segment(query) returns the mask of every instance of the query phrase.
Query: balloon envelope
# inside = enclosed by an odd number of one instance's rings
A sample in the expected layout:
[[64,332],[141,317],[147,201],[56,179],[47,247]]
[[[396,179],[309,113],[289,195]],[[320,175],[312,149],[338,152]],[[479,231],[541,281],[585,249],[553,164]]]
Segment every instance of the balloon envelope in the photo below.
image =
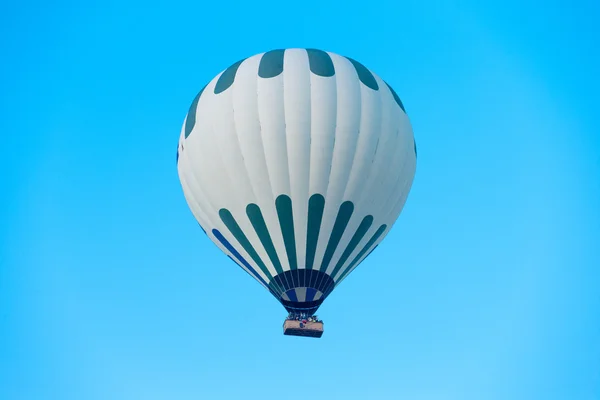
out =
[[386,82],[357,61],[329,52],[312,49],[271,50],[237,62],[212,79],[193,100],[182,128],[177,151],[177,168],[186,201],[202,229],[221,250],[275,296],[288,311],[314,313],[336,286],[384,239],[401,212],[412,184],[416,167],[416,147],[411,126],[400,98]]

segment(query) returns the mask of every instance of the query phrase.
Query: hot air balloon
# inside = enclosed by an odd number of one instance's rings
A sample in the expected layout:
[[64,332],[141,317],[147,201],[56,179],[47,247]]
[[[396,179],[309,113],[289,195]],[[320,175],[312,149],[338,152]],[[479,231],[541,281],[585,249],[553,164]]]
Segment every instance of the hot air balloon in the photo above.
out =
[[284,323],[284,334],[319,337],[323,334],[323,323],[312,316],[332,292],[384,239],[403,209],[415,175],[417,153],[412,128],[402,102],[392,87],[358,61],[330,52],[314,49],[278,49],[255,55],[234,63],[211,80],[193,100],[182,127],[177,150],[177,169],[186,202],[206,235],[230,258],[274,296],[289,313]]

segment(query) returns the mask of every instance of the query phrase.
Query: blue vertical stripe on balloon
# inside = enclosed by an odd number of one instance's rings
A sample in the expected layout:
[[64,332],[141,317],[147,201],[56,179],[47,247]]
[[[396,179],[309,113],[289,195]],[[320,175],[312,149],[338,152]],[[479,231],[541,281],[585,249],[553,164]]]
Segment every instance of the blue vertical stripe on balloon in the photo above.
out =
[[313,301],[314,298],[317,292],[317,290],[313,288],[308,287],[306,290],[306,301],[308,302]]
[[286,292],[286,293],[291,301],[296,302],[298,302],[295,289],[293,289]]
[[227,240],[217,229],[213,229],[212,232],[213,234],[226,249],[231,252],[233,256],[251,272],[253,276],[260,281],[266,286],[269,286],[264,280],[248,262],[244,258]]

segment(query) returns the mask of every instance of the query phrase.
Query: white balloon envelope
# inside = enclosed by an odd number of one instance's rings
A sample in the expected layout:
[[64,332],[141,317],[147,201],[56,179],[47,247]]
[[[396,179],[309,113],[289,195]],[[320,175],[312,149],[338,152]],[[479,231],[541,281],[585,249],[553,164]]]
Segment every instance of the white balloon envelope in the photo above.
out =
[[332,291],[383,240],[402,211],[414,178],[416,166],[416,146],[410,122],[400,98],[387,83],[357,61],[329,52],[313,49],[288,49],[269,51],[238,61],[211,80],[194,99],[182,128],[177,151],[177,168],[186,201],[198,222],[207,235],[220,249],[268,290],[290,313],[312,315]]

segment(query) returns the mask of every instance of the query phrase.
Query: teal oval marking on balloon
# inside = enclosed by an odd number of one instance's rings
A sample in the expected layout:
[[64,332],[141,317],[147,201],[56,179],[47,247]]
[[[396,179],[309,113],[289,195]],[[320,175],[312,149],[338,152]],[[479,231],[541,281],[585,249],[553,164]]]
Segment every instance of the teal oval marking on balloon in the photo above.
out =
[[373,220],[373,216],[369,215],[364,218],[351,239],[336,265],[330,276],[334,277],[339,271],[347,260],[352,252],[354,251],[372,224]]
[[383,223],[378,229],[359,253],[352,261],[345,270],[337,281],[340,282],[353,268],[359,261],[363,255],[365,255],[367,252],[379,238],[383,233],[387,227],[387,225]]
[[323,260],[319,269],[322,272],[326,272],[327,269],[335,251],[346,228],[354,209],[353,203],[349,201],[345,201],[340,207],[330,236],[329,241],[324,254]]
[[245,250],[259,267],[264,274],[271,280],[274,279],[272,275],[242,230],[229,210],[224,208],[219,211],[219,215],[222,221],[238,242]]
[[366,86],[376,91],[380,89],[375,78],[373,74],[363,65],[357,61],[353,60],[352,58],[346,57],[353,65],[356,71],[360,81]]
[[196,121],[196,116],[198,103],[201,96],[203,92],[206,87],[206,84],[196,96],[191,104],[186,118],[185,127],[185,133],[184,138],[185,136],[186,140],[191,133],[195,125]]
[[414,147],[415,157],[417,157],[417,152],[416,139],[415,141],[413,137],[414,143]]
[[259,77],[264,78],[271,78],[275,77],[279,75],[283,72],[284,64],[284,58],[285,50],[281,49],[266,52],[262,57],[259,66],[258,73]]
[[406,113],[405,107],[404,106],[401,100],[393,88],[386,82],[385,82],[387,86],[391,92],[395,101],[404,112]]
[[243,59],[233,64],[224,71],[218,79],[214,89],[214,94],[218,94],[223,92],[229,88],[234,82],[236,74],[238,69],[241,64],[245,59]]
[[320,194],[314,194],[309,198],[308,209],[307,231],[306,250],[306,262],[305,269],[312,269],[313,267],[320,230],[322,219],[325,203],[325,198]]
[[331,77],[335,75],[335,70],[333,62],[330,56],[327,52],[321,50],[315,49],[306,49],[307,54],[309,59],[309,67],[311,72],[319,76],[326,77]]
[[295,270],[298,268],[297,263],[296,245],[295,238],[293,217],[292,204],[291,198],[286,195],[279,195],[276,200],[276,208],[287,254],[290,267],[291,270]]
[[283,269],[279,259],[261,211],[258,205],[251,203],[246,208],[246,213],[254,229],[278,274],[283,273]]

